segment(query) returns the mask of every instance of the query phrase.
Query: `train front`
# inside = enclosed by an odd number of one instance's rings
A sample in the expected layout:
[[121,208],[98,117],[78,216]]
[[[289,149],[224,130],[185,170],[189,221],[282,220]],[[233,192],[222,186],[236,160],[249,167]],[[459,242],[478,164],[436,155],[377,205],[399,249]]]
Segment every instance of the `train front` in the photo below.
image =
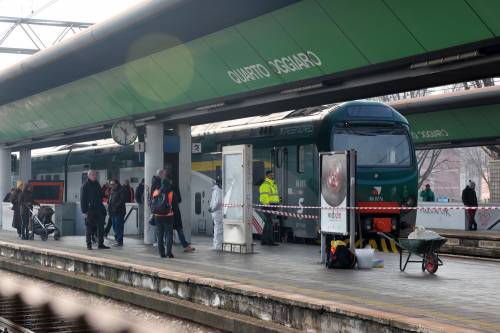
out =
[[406,208],[417,206],[417,186],[418,172],[414,148],[411,138],[408,122],[403,116],[390,107],[382,103],[357,101],[342,104],[336,108],[323,119],[321,132],[325,134],[320,136],[322,143],[318,145],[320,150],[339,151],[354,149],[357,153],[356,186],[356,206],[361,208],[356,211],[357,221],[357,229],[361,228],[364,237],[379,232],[390,233],[397,237],[404,237],[415,228],[416,210]]

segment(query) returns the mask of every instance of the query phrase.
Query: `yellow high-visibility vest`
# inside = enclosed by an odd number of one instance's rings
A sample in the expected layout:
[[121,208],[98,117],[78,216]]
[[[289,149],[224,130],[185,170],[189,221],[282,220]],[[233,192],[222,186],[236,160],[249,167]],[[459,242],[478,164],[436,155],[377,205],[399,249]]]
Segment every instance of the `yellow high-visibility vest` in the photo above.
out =
[[260,185],[259,191],[260,195],[259,197],[260,203],[265,205],[279,203],[280,199],[279,197],[278,188],[276,184],[272,179],[266,178],[264,182]]

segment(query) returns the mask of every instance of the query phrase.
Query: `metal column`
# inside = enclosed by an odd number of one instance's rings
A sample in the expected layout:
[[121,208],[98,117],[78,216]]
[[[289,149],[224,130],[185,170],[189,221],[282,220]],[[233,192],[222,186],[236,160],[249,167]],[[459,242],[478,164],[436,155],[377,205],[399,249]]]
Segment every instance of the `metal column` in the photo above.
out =
[[181,213],[183,225],[183,229],[187,240],[189,243],[191,239],[191,230],[192,226],[191,219],[191,204],[192,200],[191,191],[191,126],[186,124],[178,124],[176,130],[180,140],[179,161],[179,188],[182,199],[181,203],[179,206]]
[[145,202],[144,209],[144,244],[153,244],[155,238],[156,228],[148,223],[150,216],[150,211],[147,202],[147,195],[151,186],[151,182],[153,175],[155,175],[157,170],[163,168],[164,160],[164,150],[163,145],[164,131],[164,127],[162,123],[155,124],[146,125],[145,152],[144,173],[145,185],[145,189],[144,193],[145,197],[144,202]]
[[[11,153],[9,149],[0,149],[0,195],[4,196],[10,189],[12,185],[11,182]],[[2,219],[3,213],[1,209],[4,206],[0,206],[0,219]],[[3,224],[3,221],[0,221],[0,224]]]
[[31,156],[31,150],[29,149],[22,149],[24,150],[20,150],[20,154],[19,173],[19,178],[26,182],[27,182],[31,179],[32,175]]

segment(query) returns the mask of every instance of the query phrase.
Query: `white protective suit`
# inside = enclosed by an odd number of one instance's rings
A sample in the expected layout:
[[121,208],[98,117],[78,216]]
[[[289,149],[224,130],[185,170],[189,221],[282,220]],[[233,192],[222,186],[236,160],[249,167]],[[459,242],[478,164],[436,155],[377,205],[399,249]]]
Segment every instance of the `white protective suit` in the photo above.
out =
[[210,202],[210,209],[214,225],[213,248],[217,250],[222,250],[223,236],[223,223],[222,200],[222,191],[220,187],[215,184],[212,189],[212,194]]

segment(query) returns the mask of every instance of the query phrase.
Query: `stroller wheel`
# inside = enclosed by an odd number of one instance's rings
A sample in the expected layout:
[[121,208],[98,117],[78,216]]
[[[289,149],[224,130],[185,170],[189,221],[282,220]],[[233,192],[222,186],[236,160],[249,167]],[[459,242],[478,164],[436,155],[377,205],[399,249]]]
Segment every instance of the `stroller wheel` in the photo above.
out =
[[48,237],[47,233],[45,232],[40,235],[42,240],[45,241],[47,241]]
[[58,230],[57,229],[54,233],[54,240],[59,240],[60,238],[60,234]]

